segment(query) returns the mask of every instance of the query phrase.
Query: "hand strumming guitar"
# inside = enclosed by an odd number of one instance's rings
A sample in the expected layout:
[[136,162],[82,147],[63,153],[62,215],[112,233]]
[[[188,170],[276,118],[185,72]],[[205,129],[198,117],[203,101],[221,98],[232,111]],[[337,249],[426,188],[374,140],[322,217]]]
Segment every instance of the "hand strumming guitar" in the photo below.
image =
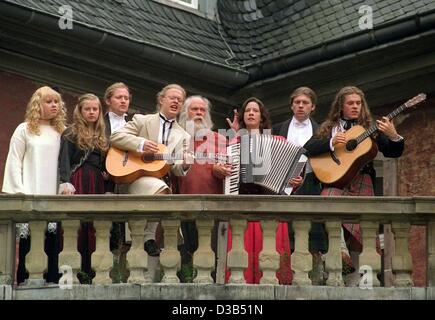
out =
[[145,139],[145,141],[142,148],[143,152],[149,154],[153,154],[158,152],[158,147],[157,143],[154,142],[150,140]]
[[344,132],[337,132],[335,136],[332,139],[332,145],[335,146],[339,143],[341,143],[345,144],[347,141],[346,142],[346,137]]

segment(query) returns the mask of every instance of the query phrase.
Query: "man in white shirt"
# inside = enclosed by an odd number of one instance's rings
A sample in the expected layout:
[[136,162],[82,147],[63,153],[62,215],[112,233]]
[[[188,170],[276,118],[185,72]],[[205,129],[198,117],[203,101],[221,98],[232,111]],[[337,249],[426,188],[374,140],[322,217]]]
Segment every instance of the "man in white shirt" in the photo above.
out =
[[[317,97],[314,91],[307,87],[299,87],[290,94],[290,106],[293,113],[292,118],[273,127],[273,134],[286,137],[288,141],[300,146],[304,146],[317,130],[319,126],[310,116],[315,110],[317,101]],[[323,281],[323,269],[322,253],[327,252],[327,239],[323,224],[313,222],[310,234],[309,248],[314,257],[314,282],[321,285]],[[300,195],[320,195],[321,189],[320,183],[314,174],[308,162],[305,169],[305,175],[303,183],[293,194]],[[294,242],[290,234],[290,241],[293,248]]]
[[[292,118],[273,127],[273,134],[280,135],[287,138],[288,141],[300,146],[304,146],[305,144],[312,136],[319,127],[317,123],[310,117],[316,108],[317,98],[315,92],[311,89],[307,87],[300,87],[293,91],[293,92],[290,96],[290,104],[293,114]],[[293,193],[299,195],[319,195],[321,190],[318,180],[316,179],[308,162],[306,164],[304,183]]]
[[[129,107],[131,96],[128,86],[121,82],[118,82],[113,84],[107,88],[104,96],[104,100],[107,107],[107,111],[104,117],[106,128],[106,136],[109,141],[112,133],[124,127],[127,121],[131,120],[132,117],[127,114]],[[115,192],[115,184],[111,181],[107,181],[105,187],[107,192]]]

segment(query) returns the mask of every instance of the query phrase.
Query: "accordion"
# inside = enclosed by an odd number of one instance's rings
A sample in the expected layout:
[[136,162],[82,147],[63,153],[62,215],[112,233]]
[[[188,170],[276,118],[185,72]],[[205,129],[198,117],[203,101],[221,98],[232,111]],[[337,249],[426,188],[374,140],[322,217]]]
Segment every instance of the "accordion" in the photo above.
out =
[[224,180],[224,194],[238,194],[239,186],[240,183],[252,183],[261,187],[265,194],[291,194],[293,188],[288,183],[290,179],[299,176],[303,170],[307,162],[307,158],[304,154],[306,150],[287,141],[271,135],[243,135],[238,143],[232,144],[227,147],[227,155],[231,157],[233,161],[232,174]]

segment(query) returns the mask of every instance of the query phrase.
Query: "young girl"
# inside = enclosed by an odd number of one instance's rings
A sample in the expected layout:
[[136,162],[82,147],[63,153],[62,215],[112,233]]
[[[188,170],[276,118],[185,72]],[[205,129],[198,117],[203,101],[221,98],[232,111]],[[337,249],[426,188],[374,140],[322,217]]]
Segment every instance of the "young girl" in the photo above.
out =
[[[105,133],[105,126],[103,118],[101,103],[98,97],[92,94],[85,94],[80,97],[73,113],[73,124],[65,130],[61,138],[61,144],[59,158],[59,176],[60,180],[59,193],[68,195],[75,194],[101,194],[105,193],[104,182],[106,178],[105,167],[105,158],[108,147],[108,142]],[[79,236],[78,244],[79,250],[82,255],[82,270],[91,278],[91,254],[95,249],[95,231],[93,230],[92,223],[81,223],[82,227]],[[81,278],[82,283],[90,280]]]
[[[15,194],[20,193],[24,194],[55,195],[57,190],[57,172],[60,137],[65,127],[66,110],[60,94],[49,87],[45,86],[36,90],[28,103],[24,122],[18,125],[11,138],[9,151],[5,167],[5,171],[2,192]],[[28,224],[17,224],[20,239],[17,284],[23,282],[26,277],[25,264],[25,256],[30,248],[30,235]],[[57,264],[57,252],[49,255],[49,269],[47,281],[54,282],[58,279]],[[56,224],[50,223],[48,238],[53,238],[51,242],[55,243]]]

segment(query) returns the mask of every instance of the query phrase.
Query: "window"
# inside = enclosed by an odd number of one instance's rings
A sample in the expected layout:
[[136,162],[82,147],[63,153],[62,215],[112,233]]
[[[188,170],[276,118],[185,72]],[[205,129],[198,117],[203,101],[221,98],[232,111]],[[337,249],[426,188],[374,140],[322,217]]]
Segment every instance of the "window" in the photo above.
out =
[[196,9],[198,9],[198,0],[171,0],[171,1],[190,7]]

